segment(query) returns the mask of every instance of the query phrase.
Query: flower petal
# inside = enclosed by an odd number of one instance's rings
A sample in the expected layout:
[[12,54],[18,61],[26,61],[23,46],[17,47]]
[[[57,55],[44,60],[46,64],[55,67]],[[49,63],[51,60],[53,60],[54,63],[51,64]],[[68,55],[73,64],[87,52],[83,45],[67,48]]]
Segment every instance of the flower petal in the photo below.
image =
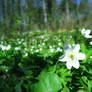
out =
[[92,36],[90,35],[86,35],[86,38],[92,38]]
[[82,34],[84,34],[86,30],[83,28],[81,31]]
[[92,45],[92,41],[91,40],[90,45]]
[[92,59],[92,56],[90,56],[90,59]]
[[73,50],[76,52],[79,52],[80,48],[80,46],[81,45],[77,44],[75,45]]
[[66,51],[71,48],[71,45],[67,42],[66,42],[64,47],[63,50]]
[[66,58],[68,57],[64,55],[60,57],[59,60],[60,61],[66,62],[68,59]]
[[78,69],[80,65],[78,60],[72,62],[72,66],[77,69]]
[[67,69],[71,69],[72,67],[72,63],[70,62],[68,62],[66,63]]
[[89,35],[91,31],[92,30],[87,29],[89,30],[86,30],[86,34],[88,34]]
[[84,54],[80,52],[78,55],[78,59],[80,60],[84,60],[86,58],[85,54]]

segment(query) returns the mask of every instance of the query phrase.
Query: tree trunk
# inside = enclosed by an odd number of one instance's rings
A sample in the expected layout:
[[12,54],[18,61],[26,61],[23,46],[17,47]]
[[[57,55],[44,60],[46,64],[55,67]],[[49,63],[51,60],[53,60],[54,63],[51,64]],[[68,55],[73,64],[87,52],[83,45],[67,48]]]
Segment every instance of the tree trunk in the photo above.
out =
[[46,4],[46,0],[43,0],[43,7],[44,19],[44,23],[47,24],[47,11]]
[[[47,10],[48,14],[50,14],[51,16],[52,12],[52,0],[47,0]],[[53,1],[54,3],[54,0]]]
[[3,15],[2,13],[3,17],[3,18],[7,27],[8,27],[8,20],[7,15],[8,17],[7,12],[7,1],[3,0],[1,1],[2,7],[2,11]]
[[69,2],[70,1],[66,0],[66,19],[68,23],[69,21],[70,15],[69,12],[70,14],[69,7]]
[[14,3],[15,5],[15,0],[12,0],[11,3],[11,8],[10,21],[10,27],[13,27],[14,21],[16,20],[14,20],[16,15],[15,14]]

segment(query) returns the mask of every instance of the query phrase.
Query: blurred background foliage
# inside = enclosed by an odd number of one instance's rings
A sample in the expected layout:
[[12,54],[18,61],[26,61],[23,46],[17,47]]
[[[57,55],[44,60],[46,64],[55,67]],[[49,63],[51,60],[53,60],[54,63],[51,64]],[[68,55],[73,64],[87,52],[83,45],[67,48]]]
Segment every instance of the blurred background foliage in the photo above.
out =
[[84,27],[90,28],[92,24],[91,20],[92,12],[92,0],[0,0],[0,32],[6,32],[8,33],[15,30],[17,31],[21,31],[22,32],[26,30],[34,30],[39,29],[44,30],[42,29],[53,30],[57,30],[69,28],[71,29]]

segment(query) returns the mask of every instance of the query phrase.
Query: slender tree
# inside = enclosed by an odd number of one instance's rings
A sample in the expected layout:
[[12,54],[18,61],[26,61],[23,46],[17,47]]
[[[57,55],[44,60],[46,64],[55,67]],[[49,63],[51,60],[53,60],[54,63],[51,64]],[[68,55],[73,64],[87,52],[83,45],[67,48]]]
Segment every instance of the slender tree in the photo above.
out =
[[44,17],[44,23],[47,24],[47,11],[46,4],[46,0],[42,0],[43,5],[43,9]]
[[69,21],[70,15],[69,5],[69,1],[67,0],[66,1],[66,20]]

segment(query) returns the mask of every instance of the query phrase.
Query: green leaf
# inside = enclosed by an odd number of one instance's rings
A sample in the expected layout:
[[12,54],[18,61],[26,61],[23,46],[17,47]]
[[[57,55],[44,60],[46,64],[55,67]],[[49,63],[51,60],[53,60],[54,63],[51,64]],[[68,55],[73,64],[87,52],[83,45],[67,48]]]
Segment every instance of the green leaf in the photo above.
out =
[[23,83],[22,79],[15,87],[15,92],[22,92],[21,85]]
[[61,88],[62,87],[59,79],[58,75],[54,73],[46,73],[42,76],[41,76],[38,83],[34,85],[34,89],[33,92],[58,92]]
[[5,65],[1,65],[3,66],[0,66],[0,73],[1,71],[5,71],[9,70],[9,67]]
[[92,81],[88,81],[88,86],[87,90],[88,92],[92,92]]
[[60,92],[70,92],[68,88],[69,87],[64,87],[62,91]]
[[84,53],[88,52],[87,51],[86,45],[82,43],[81,46],[81,51]]
[[80,83],[83,87],[87,89],[87,85],[88,81],[87,83],[87,77],[86,76],[82,76],[80,79]]
[[88,92],[86,91],[81,89],[76,92]]
[[16,84],[15,91],[16,92],[22,92],[21,87],[22,86],[18,84],[17,86]]
[[86,61],[92,54],[92,49],[89,49],[86,55]]

